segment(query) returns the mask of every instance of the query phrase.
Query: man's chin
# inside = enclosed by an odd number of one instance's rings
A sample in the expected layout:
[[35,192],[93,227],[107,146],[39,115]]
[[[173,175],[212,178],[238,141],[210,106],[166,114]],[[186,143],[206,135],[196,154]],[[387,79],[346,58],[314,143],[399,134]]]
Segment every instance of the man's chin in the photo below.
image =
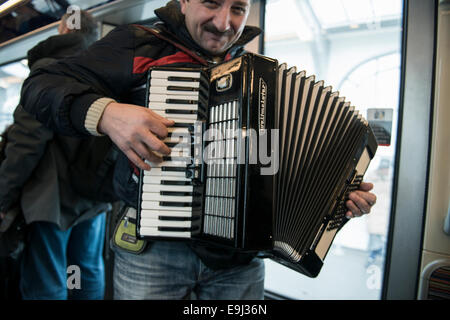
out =
[[205,49],[210,53],[213,55],[218,56],[216,55],[221,55],[226,49],[227,48],[222,45],[216,44],[212,44],[208,43],[204,48]]

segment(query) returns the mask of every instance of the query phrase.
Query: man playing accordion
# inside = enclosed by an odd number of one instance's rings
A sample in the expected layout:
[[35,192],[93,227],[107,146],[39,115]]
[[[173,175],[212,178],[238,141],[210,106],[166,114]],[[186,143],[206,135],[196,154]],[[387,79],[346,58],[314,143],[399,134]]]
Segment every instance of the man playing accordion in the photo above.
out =
[[[162,142],[173,122],[141,106],[145,105],[145,91],[146,75],[149,67],[165,65],[188,67],[213,64],[240,56],[244,51],[244,46],[261,32],[258,28],[245,26],[250,10],[250,0],[174,0],[154,11],[162,22],[153,27],[173,41],[166,41],[145,29],[135,25],[120,26],[78,56],[72,57],[33,72],[24,84],[22,102],[26,110],[36,115],[39,120],[56,131],[73,136],[108,135],[122,153],[116,165],[115,181],[118,194],[130,207],[136,207],[137,183],[133,178],[138,172],[138,168],[145,170],[152,169],[145,161],[156,162],[161,161],[161,157],[170,154],[168,146]],[[134,254],[116,248],[114,276],[115,299],[176,299],[191,298],[193,293],[199,299],[263,299],[264,287],[264,263],[253,254],[175,241],[152,241],[140,254]],[[377,198],[370,191],[374,185],[370,183],[361,183],[360,188],[349,195],[347,218],[369,213]],[[186,53],[186,47],[192,54]]]

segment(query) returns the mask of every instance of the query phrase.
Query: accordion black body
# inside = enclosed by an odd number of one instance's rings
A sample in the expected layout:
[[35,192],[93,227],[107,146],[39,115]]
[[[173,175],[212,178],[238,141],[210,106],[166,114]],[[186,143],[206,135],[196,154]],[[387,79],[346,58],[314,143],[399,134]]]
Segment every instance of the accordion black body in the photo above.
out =
[[157,239],[188,239],[245,251],[256,251],[310,277],[315,277],[320,271],[326,255],[337,232],[347,222],[345,202],[349,192],[357,189],[377,148],[376,140],[366,120],[347,102],[323,83],[293,68],[287,69],[285,64],[279,65],[276,60],[253,54],[247,54],[209,69],[187,69],[160,67],[149,70],[147,106],[159,114],[175,120],[175,126],[169,129],[169,135],[165,141],[172,150],[172,154],[160,163],[153,163],[150,171],[140,172],[137,218],[137,235],[142,238]]

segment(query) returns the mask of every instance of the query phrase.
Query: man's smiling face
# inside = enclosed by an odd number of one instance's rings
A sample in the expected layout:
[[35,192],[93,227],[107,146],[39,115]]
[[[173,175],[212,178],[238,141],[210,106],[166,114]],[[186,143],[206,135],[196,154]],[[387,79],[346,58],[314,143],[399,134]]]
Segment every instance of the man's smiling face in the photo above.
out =
[[181,10],[185,17],[186,26],[193,40],[204,49],[215,56],[222,54],[238,40],[244,29],[248,16],[250,8],[250,0],[180,0]]

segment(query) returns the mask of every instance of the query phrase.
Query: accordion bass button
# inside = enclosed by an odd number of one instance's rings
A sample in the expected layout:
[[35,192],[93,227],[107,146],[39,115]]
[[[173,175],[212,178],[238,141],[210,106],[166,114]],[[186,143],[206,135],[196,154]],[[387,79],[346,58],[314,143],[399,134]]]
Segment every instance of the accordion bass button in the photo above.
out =
[[207,196],[210,195],[210,179],[207,179],[206,182],[206,191],[205,193]]
[[211,165],[207,165],[207,175],[208,177],[212,176],[212,166]]
[[224,119],[224,106],[222,103],[220,106],[219,104],[218,113],[218,121],[223,121]]
[[234,124],[234,120],[229,120],[228,123],[228,139],[233,140],[234,140],[234,134],[235,136],[234,130],[235,132]]
[[215,106],[214,115],[214,122],[218,122],[219,120],[219,107],[217,106]]
[[229,103],[228,103],[224,105],[223,112],[223,119],[224,121],[228,121],[228,115]]
[[213,196],[215,196],[215,178],[210,178],[210,194]]
[[221,197],[221,191],[222,193],[221,186],[221,178],[217,177],[215,181],[216,183],[216,192],[215,196],[219,197],[220,195]]
[[214,184],[215,192],[214,196],[220,196],[220,179],[216,177],[214,180]]

